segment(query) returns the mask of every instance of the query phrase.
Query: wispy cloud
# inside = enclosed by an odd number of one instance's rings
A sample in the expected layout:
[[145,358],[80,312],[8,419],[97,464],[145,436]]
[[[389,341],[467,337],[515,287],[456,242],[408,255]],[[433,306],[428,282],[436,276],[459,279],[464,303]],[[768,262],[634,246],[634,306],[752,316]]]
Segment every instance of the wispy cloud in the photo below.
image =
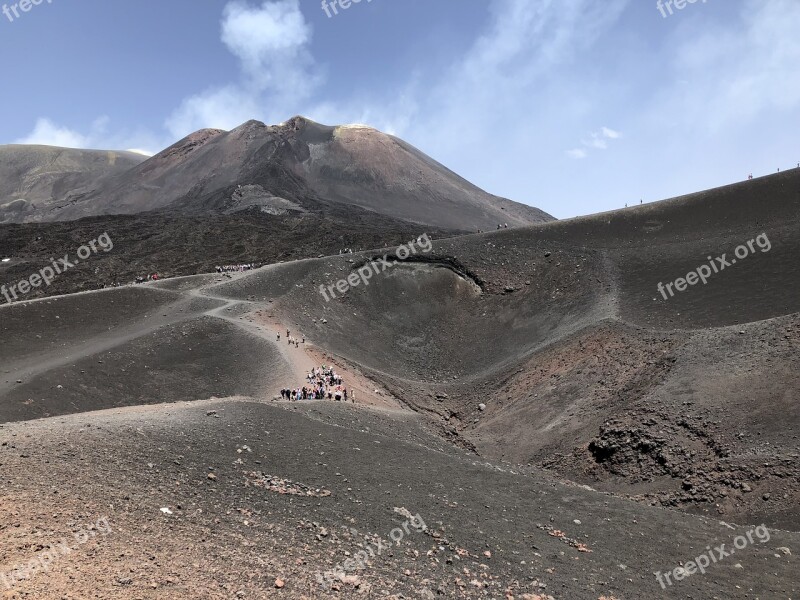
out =
[[87,126],[83,133],[76,129],[57,124],[51,118],[43,117],[38,119],[32,131],[27,135],[11,143],[20,144],[46,145],[59,147],[85,149],[120,149],[134,147],[139,147],[130,151],[149,156],[164,147],[166,138],[159,139],[152,134],[145,132],[139,132],[129,133],[125,131],[114,133],[109,133],[111,122],[107,116],[100,116]]
[[601,130],[601,134],[605,137],[609,139],[619,139],[622,134],[607,127],[603,127]]
[[89,146],[89,136],[83,135],[78,132],[56,124],[48,118],[38,118],[33,130],[25,137],[16,140],[12,143],[19,144],[36,144],[75,148],[85,148]]
[[218,88],[212,88],[187,98],[166,121],[167,128],[175,138],[180,138],[198,129],[210,127],[230,129],[249,119],[260,119],[274,122],[292,114],[309,98],[321,80],[314,70],[314,62],[309,50],[313,32],[301,11],[299,0],[264,1],[254,6],[242,1],[234,0],[224,7],[221,25],[221,40],[230,52],[239,59],[240,71],[237,80]]
[[668,42],[672,49],[667,66],[674,76],[665,78],[665,84],[659,92],[660,101],[653,105],[651,116],[655,120],[665,112],[681,115],[680,122],[688,128],[717,132],[733,125],[737,126],[770,110],[788,110],[800,106],[800,79],[797,75],[800,56],[800,2],[794,0],[744,0],[739,7],[740,18],[730,23],[703,23],[697,26],[678,29]]
[[[604,126],[600,130],[590,133],[588,139],[581,140],[581,144],[586,148],[598,150],[605,150],[608,148],[609,140],[616,140],[622,137],[621,133],[610,128]],[[585,159],[588,155],[588,151],[582,148],[578,148],[567,151],[567,155],[574,159]]]

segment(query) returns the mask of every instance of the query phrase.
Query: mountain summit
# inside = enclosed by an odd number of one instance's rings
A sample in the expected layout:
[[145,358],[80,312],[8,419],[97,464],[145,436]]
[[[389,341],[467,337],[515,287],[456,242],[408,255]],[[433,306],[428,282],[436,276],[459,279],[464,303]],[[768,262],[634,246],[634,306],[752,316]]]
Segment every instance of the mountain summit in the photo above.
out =
[[[89,153],[83,172],[79,164],[34,199],[27,198],[24,212],[16,204],[20,183],[33,167],[15,170],[0,191],[0,222],[71,220],[91,215],[134,214],[157,210],[185,214],[232,213],[251,209],[274,214],[313,212],[342,212],[353,206],[418,224],[454,230],[494,229],[500,224],[512,227],[553,220],[551,216],[538,209],[489,194],[400,139],[364,125],[325,126],[299,115],[272,127],[253,119],[230,131],[206,129],[195,132],[148,159],[125,154],[127,169],[109,163],[106,169],[98,171],[95,157]],[[0,147],[4,162],[17,161],[14,146]]]

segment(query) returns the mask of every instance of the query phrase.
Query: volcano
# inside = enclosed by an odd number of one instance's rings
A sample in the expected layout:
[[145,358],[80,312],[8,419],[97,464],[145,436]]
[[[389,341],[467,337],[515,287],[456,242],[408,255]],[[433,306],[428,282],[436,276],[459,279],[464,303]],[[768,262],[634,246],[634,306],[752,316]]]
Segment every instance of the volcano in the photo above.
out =
[[[249,121],[231,131],[206,129],[195,132],[147,160],[126,154],[120,164],[96,168],[97,153],[80,154],[88,164],[76,174],[72,171],[53,172],[50,186],[40,190],[36,203],[15,204],[17,191],[26,187],[17,181],[29,179],[41,162],[14,169],[4,190],[0,190],[0,222],[59,221],[99,215],[135,214],[157,211],[183,215],[226,214],[255,210],[269,214],[340,213],[352,206],[419,225],[451,230],[470,231],[522,226],[554,219],[538,209],[486,193],[401,139],[362,125],[325,126],[299,116],[272,127],[258,121]],[[13,146],[3,149],[10,162],[21,163]]]

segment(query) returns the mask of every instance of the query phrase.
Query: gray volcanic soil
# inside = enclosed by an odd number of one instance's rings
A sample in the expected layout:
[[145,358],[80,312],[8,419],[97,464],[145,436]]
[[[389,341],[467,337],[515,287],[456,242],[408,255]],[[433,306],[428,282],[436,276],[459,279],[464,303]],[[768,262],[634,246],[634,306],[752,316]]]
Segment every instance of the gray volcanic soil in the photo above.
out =
[[[401,597],[608,599],[645,598],[793,598],[798,596],[796,556],[800,530],[798,456],[799,238],[800,170],[659,204],[562,222],[436,241],[431,253],[415,255],[327,303],[319,291],[384,254],[378,251],[272,265],[241,276],[203,276],[0,307],[2,378],[0,385],[1,566],[27,560],[81,524],[106,514],[115,529],[21,586],[17,597],[84,597],[88,589],[98,598]],[[289,377],[301,384],[298,352],[275,340],[275,330],[289,327],[318,351],[334,355],[346,373],[360,372],[375,381],[374,401],[398,400],[402,410],[326,403],[286,404],[272,401]],[[656,287],[762,233],[767,233],[773,245],[667,302],[657,296]],[[359,550],[360,535],[386,536],[404,520],[395,509],[422,515],[429,533],[411,533],[352,577],[317,579],[323,572]],[[771,540],[754,544],[663,591],[652,572],[670,570],[762,523],[769,527]],[[270,489],[261,474],[277,478]]]
[[[277,304],[312,340],[365,367],[415,409],[432,414],[448,437],[487,456],[547,467],[566,477],[656,503],[747,522],[760,519],[777,526],[800,529],[800,488],[797,396],[800,290],[798,223],[800,212],[800,171],[794,171],[688,198],[524,229],[449,239],[436,243],[434,253],[416,256],[328,303],[319,293],[295,293],[334,283],[379,254],[366,252],[360,262],[338,257],[279,266],[217,288],[215,293],[236,297],[275,298]],[[655,286],[679,278],[711,256],[721,256],[764,232],[772,243],[770,252],[760,251],[666,302]],[[755,199],[759,199],[757,217],[751,216]]]
[[[67,256],[73,260],[81,246],[107,232],[115,247],[108,252],[100,251],[54,279],[50,286],[32,289],[23,299],[71,293],[133,282],[138,277],[156,273],[169,278],[214,271],[217,265],[267,264],[340,253],[344,249],[361,250],[404,243],[424,232],[419,226],[354,207],[343,207],[327,215],[317,213],[300,216],[259,214],[252,212],[233,215],[193,216],[155,214],[97,217],[68,222],[0,225],[0,258],[12,258],[9,263],[0,263],[0,284],[9,287],[50,265],[52,259]],[[435,238],[451,236],[459,232],[431,229],[426,232]],[[0,302],[7,302],[1,295]]]
[[[667,570],[701,553],[707,545],[728,545],[747,529],[637,504],[558,482],[541,473],[527,474],[478,462],[474,457],[439,451],[404,441],[415,423],[383,414],[378,422],[395,424],[389,436],[346,424],[328,425],[273,406],[235,401],[107,411],[4,426],[0,431],[3,478],[2,526],[5,565],[35,555],[35,545],[68,536],[78,526],[106,515],[114,532],[79,547],[49,573],[37,575],[23,587],[30,597],[49,598],[90,589],[96,598],[501,598],[694,598],[795,597],[794,558],[775,549],[798,546],[799,535],[773,531],[768,543],[757,542],[716,565],[705,577],[698,574],[663,593],[651,571]],[[397,546],[385,547],[368,568],[328,587],[317,578],[365,546],[365,536],[379,536],[389,543],[390,532],[405,520],[395,508],[421,515],[429,531],[410,531]],[[252,472],[275,476],[331,495],[293,496],[255,486]]]
[[36,145],[0,145],[0,223],[29,221],[48,211],[59,199],[67,197],[75,191],[100,184],[106,179],[122,174],[144,161],[147,157],[130,152],[70,149]]

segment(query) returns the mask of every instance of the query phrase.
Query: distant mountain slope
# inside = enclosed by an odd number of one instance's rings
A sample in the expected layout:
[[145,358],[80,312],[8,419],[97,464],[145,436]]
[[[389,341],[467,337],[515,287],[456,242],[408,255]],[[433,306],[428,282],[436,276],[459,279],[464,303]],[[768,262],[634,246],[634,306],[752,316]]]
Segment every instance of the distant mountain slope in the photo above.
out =
[[18,222],[29,220],[50,210],[58,199],[69,197],[76,190],[95,186],[106,178],[124,173],[143,161],[146,157],[130,152],[70,149],[36,145],[0,145],[0,222]]
[[92,186],[54,190],[54,199],[16,222],[69,220],[93,215],[132,214],[155,210],[175,211],[185,215],[225,213],[256,209],[273,214],[301,213],[306,211],[344,214],[347,206],[356,206],[384,215],[423,225],[454,230],[495,229],[499,223],[511,227],[554,220],[541,210],[488,194],[398,138],[364,126],[324,126],[299,116],[273,127],[252,120],[231,131],[199,130],[149,159],[111,177],[102,177]]

